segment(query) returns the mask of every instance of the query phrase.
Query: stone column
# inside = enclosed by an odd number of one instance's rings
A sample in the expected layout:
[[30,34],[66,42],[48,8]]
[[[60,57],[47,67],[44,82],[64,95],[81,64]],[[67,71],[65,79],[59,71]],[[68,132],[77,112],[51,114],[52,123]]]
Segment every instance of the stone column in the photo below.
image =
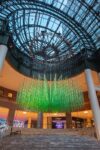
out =
[[44,113],[40,112],[38,114],[37,127],[38,128],[43,128],[43,114]]
[[52,129],[52,117],[50,115],[47,119],[47,127],[48,129]]
[[66,126],[67,130],[68,128],[72,128],[72,120],[71,113],[66,113]]
[[87,127],[91,127],[92,126],[91,121],[92,120],[88,118],[87,121]]
[[6,45],[0,45],[0,72],[1,72],[5,59],[7,52],[8,49]]
[[12,127],[13,126],[13,122],[15,113],[15,108],[11,108],[13,109],[9,109],[8,118],[7,119],[8,125]]
[[32,121],[30,116],[28,119],[28,128],[31,128],[31,121]]
[[89,96],[92,110],[93,114],[94,120],[96,131],[97,137],[99,141],[100,139],[100,108],[99,103],[97,97],[95,88],[92,76],[91,71],[90,69],[86,69],[85,72],[86,79],[88,88]]

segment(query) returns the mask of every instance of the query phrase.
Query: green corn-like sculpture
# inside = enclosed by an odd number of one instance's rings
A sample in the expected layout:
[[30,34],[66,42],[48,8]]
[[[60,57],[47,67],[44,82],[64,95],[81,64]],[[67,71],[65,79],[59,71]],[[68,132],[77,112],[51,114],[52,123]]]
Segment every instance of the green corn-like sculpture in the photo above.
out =
[[35,81],[33,80],[28,81],[23,84],[18,92],[17,97],[17,101],[21,108],[22,108],[29,111],[38,112],[71,112],[79,109],[84,106],[84,101],[82,92],[78,86],[71,81],[73,80],[64,80],[60,81],[59,79],[57,82],[56,77],[54,81],[47,81],[44,75],[44,79],[43,81],[39,80]]

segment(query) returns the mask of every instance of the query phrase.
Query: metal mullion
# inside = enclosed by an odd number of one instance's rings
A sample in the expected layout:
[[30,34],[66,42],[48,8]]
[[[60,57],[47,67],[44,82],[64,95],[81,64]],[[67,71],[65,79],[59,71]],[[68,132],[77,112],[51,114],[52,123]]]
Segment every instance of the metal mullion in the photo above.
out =
[[[68,36],[71,31],[69,29],[68,32],[62,37],[67,38],[67,36]],[[61,40],[60,38],[60,43],[56,43],[56,46],[59,47],[63,41],[63,39]],[[59,42],[59,41],[58,40],[58,42]],[[65,37],[65,36],[66,36],[66,37]]]
[[[40,25],[42,20],[43,22],[42,16],[43,18],[44,13],[44,12],[40,14],[42,14],[40,22]],[[42,42],[40,47],[42,48],[43,47],[43,43]],[[46,39],[44,37],[46,36],[42,37],[43,41]],[[45,27],[45,31],[46,33],[46,29]]]
[[86,36],[85,33],[84,35]]
[[11,12],[10,11],[9,9],[5,9],[6,16],[7,15]]
[[[13,26],[14,28],[15,33],[18,40],[20,44],[23,48],[24,50],[25,48],[23,46],[23,44],[20,39],[17,33],[15,26]],[[15,25],[15,16],[13,14],[13,20]]]
[[[35,27],[37,15],[38,10],[37,10],[35,15],[34,24],[34,30],[33,35],[34,33],[33,37],[35,38],[36,34],[36,30],[35,32],[36,27]],[[35,51],[37,51],[36,48],[37,50],[36,46],[36,42],[34,38],[34,41]]]
[[86,18],[89,14],[90,13],[88,9],[87,10],[84,16],[80,22],[81,26],[82,24],[85,20]]
[[79,40],[80,42],[79,38],[78,40],[70,45],[73,47],[75,47],[75,46],[78,42],[80,45]]
[[[88,29],[93,23],[95,19],[95,18],[92,20],[91,21],[88,25],[86,29],[87,29],[88,32]],[[91,30],[93,28],[92,26]],[[94,24],[94,26],[95,26],[95,25]]]
[[[76,30],[76,33],[80,36],[80,34],[77,31],[76,29],[78,29],[74,27],[74,24],[71,22],[71,28],[74,28],[74,30]],[[86,36],[84,32],[81,33],[85,36],[86,39],[87,39]],[[85,44],[83,40],[83,43]],[[68,23],[69,24],[69,23]],[[75,25],[76,26],[76,25]],[[79,26],[79,25],[78,26]],[[85,29],[84,29],[85,30]],[[84,34],[83,33],[84,33]]]
[[[87,39],[87,37],[84,32],[81,32],[84,33],[85,38]],[[78,35],[80,34],[77,32]],[[91,36],[88,34],[89,37]],[[75,30],[75,27],[74,27],[74,30]],[[76,21],[75,24],[76,24]],[[74,24],[71,24],[74,25]],[[85,29],[83,28],[85,30]],[[76,26],[76,25],[75,25]],[[91,40],[92,40],[92,39]],[[84,42],[84,41],[83,41]],[[93,42],[93,41],[92,42]],[[95,45],[94,46],[95,46]]]
[[59,36],[59,39],[56,35],[56,38],[55,43],[57,43],[60,38]]
[[64,0],[59,4],[61,4],[59,8],[60,10],[63,4]]
[[[81,0],[77,0],[81,3],[82,3],[85,8],[87,8],[87,10],[89,10],[89,6],[84,0],[84,2]],[[91,13],[94,15],[96,14],[95,10],[91,9],[90,12]],[[95,17],[98,18],[98,16]],[[93,4],[93,6],[94,6],[94,5]]]
[[[65,51],[67,53],[69,51],[73,51],[74,52],[72,48],[73,46],[71,43],[70,47],[69,45],[66,51],[65,47],[66,49],[66,45],[63,49],[64,51],[60,54],[63,54]],[[78,44],[78,41],[77,42]]]
[[[47,34],[47,36],[45,37],[46,38],[45,41],[47,41],[46,46],[46,47],[49,41],[49,35]],[[50,30],[51,32],[54,32]],[[49,30],[49,29],[48,29]]]
[[[80,39],[78,38],[77,37],[76,35],[74,36],[73,37],[73,38],[67,39],[74,42],[72,43],[75,43]],[[75,42],[76,37],[77,38],[77,40]]]
[[[47,28],[49,24],[51,17],[52,16],[48,16],[47,24],[46,25],[45,32],[46,32],[48,28]],[[45,36],[44,35],[44,37],[45,37]],[[45,38],[44,39],[45,41]]]
[[[17,20],[20,19],[18,11],[17,14],[16,18]],[[21,39],[23,39],[23,36],[24,35],[19,33],[20,35],[20,37],[22,37]],[[20,30],[20,26],[18,22],[18,26],[17,31],[19,27]],[[24,40],[22,40],[22,41],[23,41]],[[17,33],[17,34],[18,34],[18,33]]]
[[5,17],[8,15],[5,11],[0,14],[3,15],[1,14],[5,15]]
[[72,17],[75,19],[79,12],[82,6],[81,2],[80,5],[77,10],[78,11],[74,13],[76,14]]
[[67,45],[63,47],[62,51],[60,51],[62,55],[65,51],[66,54],[70,49],[71,51],[71,46],[67,46]]
[[6,8],[6,9],[10,11],[11,14],[14,10],[14,8],[13,10],[11,6]]
[[50,23],[51,17],[52,16],[48,16],[48,20],[46,26],[47,29],[49,24]]
[[[73,25],[75,24],[70,23]],[[74,29],[75,29],[75,28],[74,27]]]
[[55,0],[52,0],[52,4],[51,4],[52,6],[55,2]]
[[92,37],[93,35],[93,33],[94,35],[96,31],[100,29],[98,26],[93,32],[91,35]]
[[[23,10],[23,29],[26,40],[28,41],[26,31],[25,25],[26,27],[25,22],[25,10]],[[28,49],[27,52],[29,52]],[[28,44],[28,46],[29,46],[29,45]]]
[[[29,36],[29,40],[30,42],[31,40],[30,29],[29,31],[30,27],[29,29],[30,21],[30,10],[27,15],[28,15],[28,25],[27,29],[28,27]],[[33,49],[32,50],[31,48],[34,48],[33,47],[33,43],[31,42],[31,47],[30,49],[30,45],[29,46],[29,52],[33,54]]]
[[[83,4],[83,6],[85,6],[88,9],[88,6],[87,3],[83,2],[79,0],[79,2]],[[37,2],[37,1],[34,2],[35,5],[37,3],[39,5],[45,4],[44,2]],[[93,14],[96,14],[96,12],[94,10],[91,10],[91,11]],[[23,3],[21,3],[23,5]],[[48,3],[47,5],[49,5]],[[98,16],[96,16],[98,18]],[[69,9],[70,9],[70,6]],[[13,4],[15,4],[13,3]],[[26,4],[27,5],[27,3]],[[25,3],[24,3],[25,4]]]
[[49,45],[53,39],[55,35],[61,24],[61,22],[60,22],[53,35],[51,39],[48,44]]
[[[77,41],[74,42],[74,43],[69,42],[71,43],[69,46],[67,43],[65,44],[68,45],[68,47],[70,47],[68,49],[73,46],[73,44],[74,46],[76,42],[78,42],[78,38]],[[65,47],[64,45],[64,50],[66,47],[66,46]],[[73,39],[75,39],[74,37]],[[68,40],[69,40],[69,39],[68,38]],[[72,40],[72,39],[71,38],[71,40]]]
[[[8,10],[12,7],[11,6],[10,4],[10,8],[8,4],[7,7],[5,3],[3,6],[5,11],[5,9],[9,9]],[[13,9],[12,10],[13,12]],[[11,12],[11,11],[10,10],[10,12]]]
[[[36,23],[37,28],[38,26],[38,24],[40,17],[40,13],[37,12]],[[38,43],[38,41],[36,42],[37,46],[36,44],[37,52],[39,50]],[[38,29],[39,29],[40,28],[38,28]]]
[[2,20],[2,16],[4,19],[6,16],[2,13],[3,14],[0,14]]
[[[99,26],[96,26],[95,31],[94,29],[93,34],[91,34],[92,36],[95,32],[96,31],[100,29],[100,27]],[[96,23],[91,27],[91,31],[92,31],[97,23]]]
[[66,51],[66,50],[68,46],[66,45],[61,45],[64,47],[60,47],[61,51],[60,52],[61,54],[68,51]]
[[[26,31],[26,27],[29,25],[25,25],[25,10],[23,10],[23,29],[25,37],[25,40],[28,41],[29,41],[27,37]],[[30,47],[28,43],[27,45],[29,47]],[[29,52],[29,50],[26,51]],[[27,13],[27,15],[28,15],[28,14]]]
[[[23,30],[23,28],[21,24],[21,20],[22,16],[18,17],[20,18],[20,25],[17,29],[17,30],[19,29],[21,30],[18,32],[22,32],[20,31]],[[25,37],[23,36],[24,41],[25,41]],[[23,35],[23,34],[22,33],[22,35]],[[19,34],[20,34],[20,33],[19,33]]]
[[66,13],[68,14],[69,10],[70,10],[73,3],[73,0],[72,0],[70,5]]

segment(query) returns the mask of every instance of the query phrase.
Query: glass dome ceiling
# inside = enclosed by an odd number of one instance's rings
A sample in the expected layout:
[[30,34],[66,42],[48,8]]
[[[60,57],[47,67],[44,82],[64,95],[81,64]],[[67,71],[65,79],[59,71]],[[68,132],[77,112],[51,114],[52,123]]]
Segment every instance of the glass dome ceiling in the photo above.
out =
[[29,0],[31,1],[25,0],[13,0],[15,1],[7,0],[1,0],[0,5],[0,18],[6,20],[8,24],[8,30],[10,33],[10,38],[8,43],[9,49],[8,55],[8,59],[13,66],[19,71],[29,76],[33,77],[37,77],[39,73],[42,79],[44,73],[47,74],[47,78],[49,79],[51,74],[57,74],[59,78],[60,74],[64,77],[72,76],[83,71],[84,66],[83,65],[83,60],[87,58],[91,58],[100,47],[99,37],[100,33],[99,11],[100,5],[98,0]]

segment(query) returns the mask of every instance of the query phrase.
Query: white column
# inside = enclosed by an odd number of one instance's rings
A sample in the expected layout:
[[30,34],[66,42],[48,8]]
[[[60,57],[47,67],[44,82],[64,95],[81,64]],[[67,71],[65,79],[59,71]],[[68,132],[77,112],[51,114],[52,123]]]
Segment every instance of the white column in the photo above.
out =
[[8,49],[6,45],[0,45],[0,72],[1,72],[4,62],[7,52]]
[[95,126],[97,137],[99,141],[100,139],[100,108],[96,93],[94,84],[92,76],[91,71],[90,69],[86,69],[85,72],[86,78],[88,89],[90,101],[93,114]]

